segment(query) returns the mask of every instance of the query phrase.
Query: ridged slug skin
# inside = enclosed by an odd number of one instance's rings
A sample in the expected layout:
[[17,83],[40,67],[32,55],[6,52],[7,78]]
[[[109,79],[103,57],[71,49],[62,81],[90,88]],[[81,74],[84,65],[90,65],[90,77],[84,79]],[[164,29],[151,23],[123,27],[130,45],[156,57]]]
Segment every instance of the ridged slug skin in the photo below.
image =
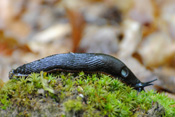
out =
[[[9,74],[9,78],[11,79],[14,75],[17,76],[24,76],[28,75],[32,73],[40,73],[41,71],[48,72],[60,71],[77,72],[84,71],[85,73],[88,72],[88,73],[93,72],[100,72],[108,74],[114,77],[115,78],[117,78],[128,85],[140,91],[141,90],[143,90],[144,86],[144,83],[141,83],[126,65],[118,59],[109,55],[97,53],[66,53],[64,54],[58,54],[50,56],[31,62],[18,67],[17,69],[12,70]],[[151,84],[147,84],[146,86],[150,85]]]

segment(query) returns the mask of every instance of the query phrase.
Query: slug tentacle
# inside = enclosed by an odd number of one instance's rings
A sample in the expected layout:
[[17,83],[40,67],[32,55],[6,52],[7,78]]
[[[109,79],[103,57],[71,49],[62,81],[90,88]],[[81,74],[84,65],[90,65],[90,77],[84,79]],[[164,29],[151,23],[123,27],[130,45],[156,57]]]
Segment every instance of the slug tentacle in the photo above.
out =
[[26,76],[32,73],[40,73],[41,71],[48,72],[60,71],[77,72],[83,71],[87,73],[91,73],[98,72],[108,74],[114,77],[114,78],[118,78],[119,80],[132,87],[139,91],[144,90],[144,87],[147,86],[152,85],[151,83],[156,80],[154,80],[144,83],[142,83],[123,62],[116,58],[112,56],[104,54],[96,53],[67,53],[63,54],[58,54],[46,57],[29,63],[23,65],[9,72],[9,78],[11,79],[14,75],[17,76]]
[[154,84],[150,84],[153,82],[157,80],[158,79],[154,79],[154,80],[143,83],[142,84],[143,87],[149,86]]

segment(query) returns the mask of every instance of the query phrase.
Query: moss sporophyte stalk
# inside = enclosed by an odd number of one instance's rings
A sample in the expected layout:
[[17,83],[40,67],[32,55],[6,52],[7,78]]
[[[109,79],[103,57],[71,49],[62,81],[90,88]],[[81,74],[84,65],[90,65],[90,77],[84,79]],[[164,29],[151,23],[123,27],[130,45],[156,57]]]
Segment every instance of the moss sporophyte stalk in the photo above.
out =
[[163,93],[157,93],[153,90],[145,92],[143,91],[139,93],[137,91],[115,79],[103,74],[85,74],[81,71],[78,75],[70,73],[66,74],[62,73],[48,74],[42,72],[39,74],[33,73],[26,78],[24,77],[14,78],[5,83],[0,90],[0,115],[5,116],[19,116],[23,115],[28,116],[37,116],[41,115],[46,116],[50,115],[55,116],[80,116],[84,117],[89,116],[107,116],[111,117],[120,116],[136,116],[140,115],[143,116],[150,115],[154,112],[157,116],[161,116],[170,117],[175,116],[175,101],[169,98]]

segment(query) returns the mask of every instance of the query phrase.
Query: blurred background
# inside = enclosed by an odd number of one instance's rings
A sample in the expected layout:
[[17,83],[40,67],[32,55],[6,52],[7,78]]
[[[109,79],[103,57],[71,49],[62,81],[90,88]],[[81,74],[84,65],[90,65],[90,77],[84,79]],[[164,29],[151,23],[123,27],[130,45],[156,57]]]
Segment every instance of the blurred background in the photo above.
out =
[[158,79],[153,86],[148,87],[148,89],[153,89],[162,92],[166,92],[168,96],[175,99],[175,19],[175,0],[96,0],[1,0],[0,3],[0,86],[4,82],[8,81],[8,74],[11,69],[14,69],[20,65],[54,54],[73,52],[98,53],[105,53],[116,57],[122,60],[136,75],[143,82],[152,80],[156,78]]

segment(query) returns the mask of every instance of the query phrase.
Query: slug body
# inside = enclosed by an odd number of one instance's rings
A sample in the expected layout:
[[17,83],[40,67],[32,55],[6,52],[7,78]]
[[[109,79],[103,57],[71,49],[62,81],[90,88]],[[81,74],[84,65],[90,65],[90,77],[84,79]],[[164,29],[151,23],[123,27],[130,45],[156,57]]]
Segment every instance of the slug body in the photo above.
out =
[[63,71],[74,72],[78,72],[82,71],[90,73],[93,72],[100,72],[111,75],[112,76],[119,79],[119,80],[132,87],[139,91],[144,90],[144,86],[148,86],[153,84],[149,84],[155,80],[149,82],[143,83],[138,79],[136,77],[126,65],[118,59],[114,57],[105,54],[93,53],[66,53],[64,54],[58,54],[50,56],[31,62],[18,67],[18,68],[11,71],[10,70],[9,76],[10,80],[14,75],[17,76],[26,76],[32,73],[39,73],[42,71],[46,72]]

